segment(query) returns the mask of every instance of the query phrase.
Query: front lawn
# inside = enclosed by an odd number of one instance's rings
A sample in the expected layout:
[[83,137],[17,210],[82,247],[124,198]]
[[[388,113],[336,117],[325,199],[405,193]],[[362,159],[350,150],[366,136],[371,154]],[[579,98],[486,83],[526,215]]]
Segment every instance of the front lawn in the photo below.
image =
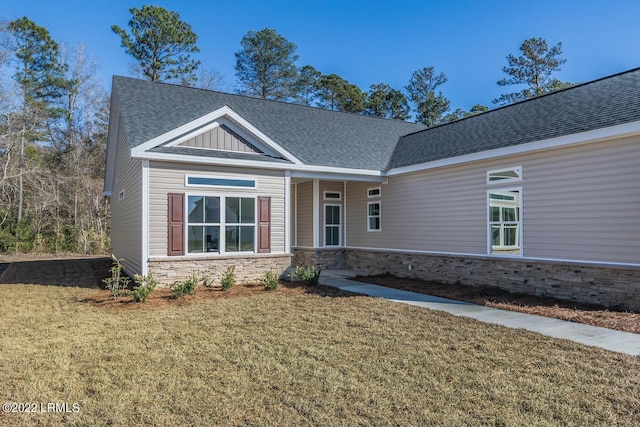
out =
[[197,297],[154,307],[128,304],[126,308],[96,305],[106,291],[70,287],[8,284],[0,285],[0,402],[79,403],[78,412],[24,414],[0,413],[0,425],[246,425],[572,425],[640,425],[640,357],[627,356],[401,304],[360,296],[289,291],[241,293],[227,298],[207,298]]

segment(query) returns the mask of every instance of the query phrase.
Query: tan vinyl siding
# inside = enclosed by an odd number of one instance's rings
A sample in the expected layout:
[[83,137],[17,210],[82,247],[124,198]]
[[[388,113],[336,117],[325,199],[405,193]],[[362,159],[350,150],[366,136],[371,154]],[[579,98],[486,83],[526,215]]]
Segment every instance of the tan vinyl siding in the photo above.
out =
[[640,138],[636,137],[556,150],[546,155],[542,153],[531,157],[524,165],[524,224],[524,255],[530,257],[636,263],[640,262],[640,154]]
[[[117,134],[116,158],[110,206],[111,212],[111,239],[112,253],[118,257],[124,259],[126,270],[129,274],[142,273],[142,192],[141,188],[142,178],[142,168],[140,160],[131,159],[128,142],[120,119]],[[124,198],[120,196],[124,190]]]
[[[350,247],[382,248],[486,255],[487,251],[487,191],[521,186],[523,201],[523,253],[524,257],[606,262],[638,263],[640,259],[640,183],[640,138],[627,138],[545,151],[391,177],[388,184],[382,185],[381,210],[382,232],[366,232],[366,209],[367,199],[366,190],[371,184],[349,182],[347,204],[348,243]],[[486,171],[514,166],[523,166],[523,180],[518,182],[486,184]]]
[[297,184],[297,246],[304,247],[313,247],[313,185],[312,181],[309,181]]
[[245,139],[231,129],[224,125],[220,125],[210,130],[196,136],[178,145],[183,146],[202,148],[255,153],[261,152]]
[[[158,162],[151,162],[149,174],[150,187],[149,192],[149,238],[150,242],[149,253],[150,257],[161,257],[167,255],[167,223],[168,219],[167,204],[167,193],[180,193],[210,195],[271,196],[271,253],[282,253],[285,249],[284,240],[285,230],[284,171],[267,171],[247,169],[196,165],[185,165],[176,163]],[[243,180],[256,180],[256,189],[244,188],[225,188],[185,186],[185,174],[208,177],[238,179]]]
[[[451,168],[437,172],[424,172],[390,178],[388,184],[381,185],[382,197],[368,199],[366,189],[381,186],[373,183],[348,183],[347,199],[347,213],[348,247],[364,247],[464,253],[483,253],[486,249],[486,199],[484,170],[467,170],[463,168]],[[381,231],[367,231],[367,202],[377,200],[381,201]]]

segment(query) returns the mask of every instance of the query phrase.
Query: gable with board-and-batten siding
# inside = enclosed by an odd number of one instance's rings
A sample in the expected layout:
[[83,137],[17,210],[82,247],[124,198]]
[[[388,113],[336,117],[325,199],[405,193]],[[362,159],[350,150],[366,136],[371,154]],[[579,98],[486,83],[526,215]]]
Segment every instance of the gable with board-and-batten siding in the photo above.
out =
[[182,146],[207,149],[231,151],[251,153],[263,153],[257,147],[252,144],[245,138],[223,123],[221,125],[193,137],[177,145]]

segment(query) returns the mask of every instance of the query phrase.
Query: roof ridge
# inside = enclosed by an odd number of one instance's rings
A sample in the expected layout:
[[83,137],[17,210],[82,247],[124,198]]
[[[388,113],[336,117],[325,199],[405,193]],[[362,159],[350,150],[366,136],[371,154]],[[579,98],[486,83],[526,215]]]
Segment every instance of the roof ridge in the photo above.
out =
[[376,119],[401,124],[420,126],[425,126],[419,123],[382,117],[372,116],[364,114],[345,111],[327,109],[322,107],[300,104],[293,102],[279,100],[267,99],[234,93],[211,89],[202,88],[191,86],[186,86],[175,83],[165,82],[153,81],[126,76],[113,75],[113,79],[125,79],[152,84],[158,84],[173,87],[180,89],[188,89],[219,94],[246,99],[256,100],[260,102],[268,102],[291,106],[295,108],[298,107],[311,109],[315,111],[325,111],[331,113],[349,115],[355,117],[362,117],[370,119]]
[[519,105],[532,102],[537,100],[569,91],[610,79],[618,77],[627,74],[640,71],[640,66],[632,69],[601,77],[585,82],[578,83],[569,87],[564,88],[549,92],[509,104],[499,106],[489,110],[475,114],[453,121],[436,125],[425,129],[409,133],[403,136],[408,136],[446,126],[458,123],[502,110]]

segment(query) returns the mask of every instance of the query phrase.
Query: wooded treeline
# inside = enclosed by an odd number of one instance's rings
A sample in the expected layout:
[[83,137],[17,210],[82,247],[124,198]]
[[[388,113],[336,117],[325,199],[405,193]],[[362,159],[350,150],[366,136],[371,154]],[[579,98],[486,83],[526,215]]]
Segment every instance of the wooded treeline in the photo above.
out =
[[97,76],[97,62],[80,46],[61,45],[51,38],[47,30],[26,18],[0,24],[0,156],[0,251],[17,251],[103,253],[109,249],[109,225],[107,200],[102,196],[109,99]]
[[[109,97],[101,83],[97,72],[98,62],[81,46],[70,46],[52,39],[47,29],[24,17],[10,22],[0,21],[0,252],[15,251],[102,253],[109,251],[109,220],[108,199],[102,195],[109,108]],[[467,111],[460,109],[451,111],[449,102],[440,89],[448,78],[432,66],[423,67],[412,74],[403,88],[393,88],[385,83],[372,84],[367,93],[336,74],[323,74],[310,65],[298,66],[297,46],[272,28],[245,33],[235,54],[236,92],[245,95],[397,120],[413,120],[431,127],[487,111],[487,106],[476,104]],[[174,12],[155,5],[130,9],[131,17],[126,30],[114,24],[111,28],[121,39],[124,50],[136,60],[131,69],[135,77],[210,89],[227,90],[219,73],[191,56],[199,51],[196,32]],[[504,94],[492,102],[502,105],[523,100],[572,85],[553,77],[564,62],[561,43],[549,48],[545,39],[533,38],[523,41],[520,56],[507,55],[508,66],[501,68],[508,77],[496,82],[501,86],[518,85],[520,91]]]

